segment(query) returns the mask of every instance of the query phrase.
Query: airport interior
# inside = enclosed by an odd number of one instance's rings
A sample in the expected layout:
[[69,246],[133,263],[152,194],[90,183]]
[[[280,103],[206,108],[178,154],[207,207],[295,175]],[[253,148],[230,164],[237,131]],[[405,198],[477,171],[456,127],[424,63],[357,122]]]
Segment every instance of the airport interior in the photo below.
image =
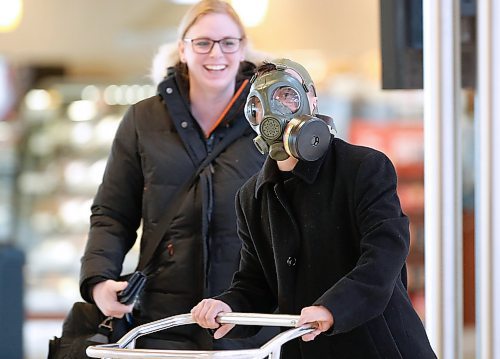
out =
[[[161,48],[176,48],[178,23],[192,2],[185,0],[96,0],[74,1],[52,0],[0,0],[0,319],[0,329],[0,357],[8,359],[46,359],[49,339],[60,335],[63,320],[74,302],[81,301],[78,284],[81,258],[87,240],[91,204],[102,177],[115,131],[129,106],[157,93],[153,59]],[[425,143],[424,118],[428,104],[424,89],[424,47],[425,1],[363,0],[231,0],[232,4],[245,24],[252,49],[268,58],[287,57],[305,65],[317,86],[320,112],[331,116],[335,122],[338,137],[352,143],[375,148],[385,153],[394,163],[398,177],[398,192],[403,210],[410,219],[411,246],[407,262],[409,295],[423,323],[429,323],[426,313],[426,232]],[[460,175],[460,232],[457,237],[462,257],[459,264],[461,297],[460,327],[462,332],[458,358],[477,358],[475,233],[477,203],[475,155],[477,91],[476,61],[477,37],[477,1],[454,1],[460,3],[461,81],[455,127],[460,141],[459,167]],[[138,241],[125,260],[124,272],[132,272],[137,265]]]

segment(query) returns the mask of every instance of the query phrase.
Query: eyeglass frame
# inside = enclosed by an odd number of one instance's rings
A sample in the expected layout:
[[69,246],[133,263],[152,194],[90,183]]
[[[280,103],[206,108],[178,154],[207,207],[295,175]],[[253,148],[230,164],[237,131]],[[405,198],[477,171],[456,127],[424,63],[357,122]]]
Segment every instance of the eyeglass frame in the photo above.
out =
[[[216,43],[218,44],[220,49],[222,53],[226,54],[230,54],[235,53],[240,49],[241,43],[245,38],[245,37],[238,38],[236,37],[227,37],[217,40],[210,39],[210,38],[201,37],[199,38],[183,38],[183,41],[189,42],[191,45],[194,52],[198,54],[209,54],[213,49]],[[201,52],[197,51],[195,46],[193,46],[193,41],[197,41],[195,40],[205,40],[211,42],[211,46],[207,52]],[[238,40],[238,46],[235,50],[230,52],[224,51],[220,43],[220,42],[225,40]]]

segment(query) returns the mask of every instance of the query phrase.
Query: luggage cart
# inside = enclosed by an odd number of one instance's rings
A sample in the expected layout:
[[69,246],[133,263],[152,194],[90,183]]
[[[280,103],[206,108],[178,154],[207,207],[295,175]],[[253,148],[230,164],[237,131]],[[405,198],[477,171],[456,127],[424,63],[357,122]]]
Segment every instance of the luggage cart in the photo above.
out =
[[309,324],[299,327],[295,327],[300,316],[294,315],[248,313],[226,313],[217,317],[217,321],[222,324],[290,327],[294,328],[278,334],[259,348],[253,349],[225,350],[204,351],[200,350],[166,350],[144,349],[135,349],[135,341],[141,336],[182,325],[195,324],[190,314],[183,314],[165,318],[133,328],[120,339],[117,343],[89,346],[86,351],[87,355],[92,358],[123,359],[137,358],[146,359],[174,358],[178,359],[199,358],[263,359],[261,358],[279,359],[281,346],[291,340],[313,331],[313,327]]

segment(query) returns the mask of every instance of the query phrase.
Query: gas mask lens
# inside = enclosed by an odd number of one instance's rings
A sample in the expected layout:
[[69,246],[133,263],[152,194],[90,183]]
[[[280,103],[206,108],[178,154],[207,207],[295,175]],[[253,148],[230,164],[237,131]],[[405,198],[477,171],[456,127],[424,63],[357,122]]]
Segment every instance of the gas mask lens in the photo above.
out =
[[296,113],[299,109],[301,100],[300,95],[296,90],[291,87],[285,86],[287,87],[280,87],[274,91],[272,98],[275,105],[277,104],[281,105],[280,108],[286,107],[287,111],[282,110],[279,112],[284,112],[283,114],[291,113],[292,114]]
[[247,102],[245,111],[245,115],[247,119],[252,125],[257,126],[258,124],[258,119],[261,120],[262,118],[262,111],[263,111],[261,102],[258,97],[254,96],[253,96],[249,98]]

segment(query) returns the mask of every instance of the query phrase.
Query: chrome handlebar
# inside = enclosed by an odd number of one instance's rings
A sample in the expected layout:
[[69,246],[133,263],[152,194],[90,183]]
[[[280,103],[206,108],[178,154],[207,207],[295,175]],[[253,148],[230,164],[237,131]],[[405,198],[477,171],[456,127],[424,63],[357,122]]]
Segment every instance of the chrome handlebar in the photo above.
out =
[[304,325],[300,327],[296,327],[299,317],[298,315],[273,314],[245,313],[226,313],[218,316],[217,321],[222,324],[291,327],[292,328],[277,335],[259,348],[238,350],[216,350],[212,351],[196,350],[167,350],[145,349],[135,349],[135,341],[140,337],[145,335],[181,325],[195,324],[190,314],[182,314],[162,319],[133,328],[120,339],[117,343],[89,346],[86,351],[88,356],[94,358],[124,359],[137,358],[146,358],[150,359],[169,358],[185,359],[190,358],[227,358],[242,359],[266,358],[279,359],[281,346],[287,342],[315,330],[309,325]]

